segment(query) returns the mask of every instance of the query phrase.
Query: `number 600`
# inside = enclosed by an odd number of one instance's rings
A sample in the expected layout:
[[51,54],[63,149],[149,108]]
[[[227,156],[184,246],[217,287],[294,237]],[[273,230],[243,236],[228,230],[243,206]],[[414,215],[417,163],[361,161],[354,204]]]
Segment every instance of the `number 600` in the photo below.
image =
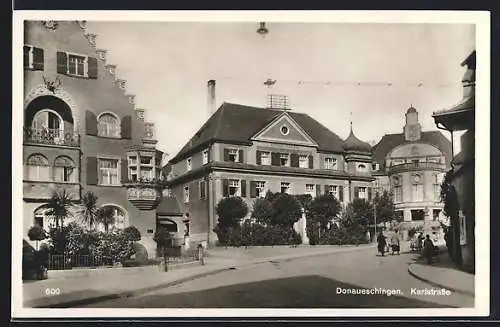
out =
[[46,288],[45,291],[46,295],[59,295],[60,293],[60,289],[58,288]]

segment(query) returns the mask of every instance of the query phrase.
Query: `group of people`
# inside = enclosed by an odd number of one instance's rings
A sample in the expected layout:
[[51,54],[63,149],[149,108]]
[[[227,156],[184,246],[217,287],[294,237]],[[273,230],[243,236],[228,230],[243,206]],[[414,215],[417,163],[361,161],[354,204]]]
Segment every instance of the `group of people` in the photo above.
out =
[[[400,254],[400,238],[397,230],[396,229],[388,241],[386,237],[381,230],[377,238],[378,251],[383,257],[387,251],[389,253],[389,249],[392,250],[392,254]],[[435,253],[435,247],[433,242],[428,234],[426,235],[425,240],[422,233],[417,236],[417,249],[423,249],[423,255],[427,260],[428,263],[432,263],[432,259]]]
[[385,252],[389,252],[389,248],[392,252],[392,254],[400,254],[400,240],[397,229],[395,231],[390,238],[388,243],[386,236],[385,237],[383,233],[381,230],[377,238],[378,248],[378,250],[381,254],[383,257],[385,254]]

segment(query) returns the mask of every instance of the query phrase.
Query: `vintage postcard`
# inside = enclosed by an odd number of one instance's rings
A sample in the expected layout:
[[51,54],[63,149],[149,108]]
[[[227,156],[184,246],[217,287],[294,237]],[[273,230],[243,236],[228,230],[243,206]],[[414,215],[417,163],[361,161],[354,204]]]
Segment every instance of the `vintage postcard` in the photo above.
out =
[[210,12],[154,11],[14,11],[13,64],[13,207],[12,314],[14,318],[132,317],[327,317],[484,316],[489,314],[489,267],[490,17],[488,12],[364,11],[240,11]]

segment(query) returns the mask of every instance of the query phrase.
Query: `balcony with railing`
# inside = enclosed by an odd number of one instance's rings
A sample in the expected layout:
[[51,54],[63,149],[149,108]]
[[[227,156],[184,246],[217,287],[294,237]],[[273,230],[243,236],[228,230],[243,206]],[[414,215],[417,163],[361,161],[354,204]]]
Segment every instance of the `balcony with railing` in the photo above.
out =
[[148,178],[140,178],[136,180],[130,180],[124,184],[127,189],[127,198],[134,206],[140,210],[150,210],[154,209],[158,206],[161,201],[163,190],[165,186],[165,180],[158,178],[146,179]]
[[389,175],[390,174],[391,174],[409,171],[430,170],[440,171],[444,172],[446,168],[444,164],[436,162],[413,162],[409,163],[406,163],[393,165],[388,168]]
[[80,138],[79,134],[73,132],[69,132],[65,133],[59,129],[37,129],[30,127],[24,127],[23,140],[24,144],[43,145],[67,146],[70,147],[80,147]]

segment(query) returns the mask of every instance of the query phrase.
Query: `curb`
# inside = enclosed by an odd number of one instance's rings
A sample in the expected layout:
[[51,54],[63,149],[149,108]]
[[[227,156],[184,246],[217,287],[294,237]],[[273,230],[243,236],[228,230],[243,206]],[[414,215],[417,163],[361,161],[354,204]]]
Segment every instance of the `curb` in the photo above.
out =
[[[329,253],[327,252],[304,255],[286,256],[262,259],[245,263],[238,263],[231,265],[225,265],[224,267],[186,277],[172,281],[151,286],[145,287],[140,289],[105,295],[76,300],[67,301],[54,304],[34,306],[31,308],[68,308],[96,303],[105,301],[132,297],[151,292],[157,290],[174,286],[198,279],[217,274],[222,272],[236,269],[238,267],[245,267],[270,262],[278,262],[286,260],[300,259],[306,257],[313,257],[323,255],[334,255],[346,252],[350,252],[345,250]],[[349,251],[368,249],[375,247],[372,245],[365,246],[351,247]]]
[[431,285],[435,287],[448,289],[449,290],[455,293],[466,295],[470,296],[475,297],[475,293],[474,292],[466,291],[454,288],[437,283],[430,280],[422,277],[412,271],[411,267],[415,264],[410,264],[408,267],[408,273],[413,277],[419,280]]

